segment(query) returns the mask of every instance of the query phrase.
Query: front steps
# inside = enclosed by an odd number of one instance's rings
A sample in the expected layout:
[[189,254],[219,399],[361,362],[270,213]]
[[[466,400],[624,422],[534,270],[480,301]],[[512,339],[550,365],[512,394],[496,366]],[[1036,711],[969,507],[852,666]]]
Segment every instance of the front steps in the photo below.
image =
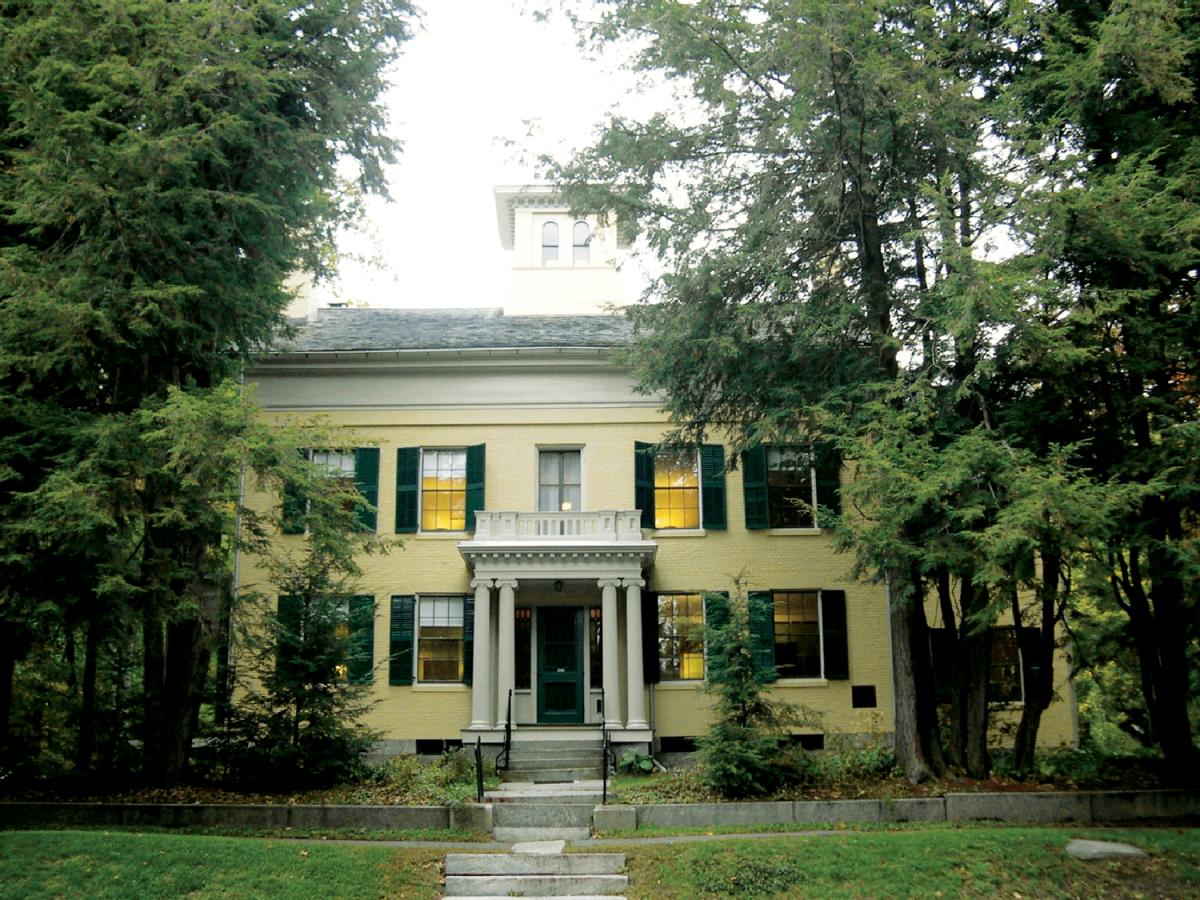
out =
[[556,740],[552,741],[520,741],[511,745],[508,768],[500,773],[503,781],[543,783],[567,782],[602,778],[603,749],[599,741],[591,740]]
[[563,841],[515,845],[511,854],[447,854],[445,870],[445,896],[457,898],[509,896],[574,898],[597,897],[616,900],[628,886],[628,878],[623,872],[625,861],[624,854],[563,854]]
[[498,790],[486,792],[484,800],[492,805],[494,840],[504,842],[563,840],[582,840],[590,837],[594,809],[602,801],[602,782],[598,779],[565,783],[504,782]]

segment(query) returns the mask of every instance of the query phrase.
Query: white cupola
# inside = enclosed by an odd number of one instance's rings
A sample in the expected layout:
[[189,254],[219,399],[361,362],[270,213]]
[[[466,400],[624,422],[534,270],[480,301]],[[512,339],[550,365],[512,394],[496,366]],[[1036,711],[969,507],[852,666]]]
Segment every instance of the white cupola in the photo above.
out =
[[618,264],[628,249],[628,243],[620,239],[615,223],[592,214],[573,214],[561,195],[549,185],[499,186],[494,189],[498,228],[502,247],[512,253],[510,289],[504,307],[506,315],[579,315],[611,313],[626,302]]

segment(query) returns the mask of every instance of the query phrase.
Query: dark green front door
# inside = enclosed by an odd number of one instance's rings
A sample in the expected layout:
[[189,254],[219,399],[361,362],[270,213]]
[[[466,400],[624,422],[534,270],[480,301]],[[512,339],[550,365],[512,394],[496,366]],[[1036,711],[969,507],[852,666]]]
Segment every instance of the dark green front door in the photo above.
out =
[[583,723],[582,607],[541,607],[538,611],[537,661],[538,681],[538,722],[548,724]]

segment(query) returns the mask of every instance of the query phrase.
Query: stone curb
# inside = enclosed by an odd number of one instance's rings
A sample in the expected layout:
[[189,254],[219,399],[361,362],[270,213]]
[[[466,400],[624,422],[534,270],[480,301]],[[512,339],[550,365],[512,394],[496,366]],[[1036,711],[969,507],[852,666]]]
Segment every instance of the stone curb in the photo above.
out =
[[596,807],[594,819],[598,830],[628,830],[630,821],[636,819],[636,826],[677,827],[703,827],[709,825],[756,825],[966,821],[987,820],[1010,822],[1095,822],[1200,816],[1200,790],[1183,789],[1143,791],[958,793],[935,798],[909,798],[890,800],[801,801],[647,805]]

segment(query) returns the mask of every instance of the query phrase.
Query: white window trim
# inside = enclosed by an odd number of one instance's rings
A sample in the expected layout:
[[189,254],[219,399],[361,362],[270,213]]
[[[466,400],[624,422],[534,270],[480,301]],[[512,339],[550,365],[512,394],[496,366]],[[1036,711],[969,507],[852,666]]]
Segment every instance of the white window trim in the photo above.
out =
[[[656,598],[660,598],[664,595],[668,596],[695,595],[700,596],[702,637],[701,635],[703,676],[697,679],[670,678],[664,680],[661,676],[661,661],[660,664],[660,675],[658,684],[673,685],[702,686],[707,684],[708,678],[708,669],[707,662],[708,656],[707,631],[707,605],[704,601],[705,594],[713,592],[705,590],[673,590],[669,591],[656,592]],[[660,640],[661,636],[656,635]]]

